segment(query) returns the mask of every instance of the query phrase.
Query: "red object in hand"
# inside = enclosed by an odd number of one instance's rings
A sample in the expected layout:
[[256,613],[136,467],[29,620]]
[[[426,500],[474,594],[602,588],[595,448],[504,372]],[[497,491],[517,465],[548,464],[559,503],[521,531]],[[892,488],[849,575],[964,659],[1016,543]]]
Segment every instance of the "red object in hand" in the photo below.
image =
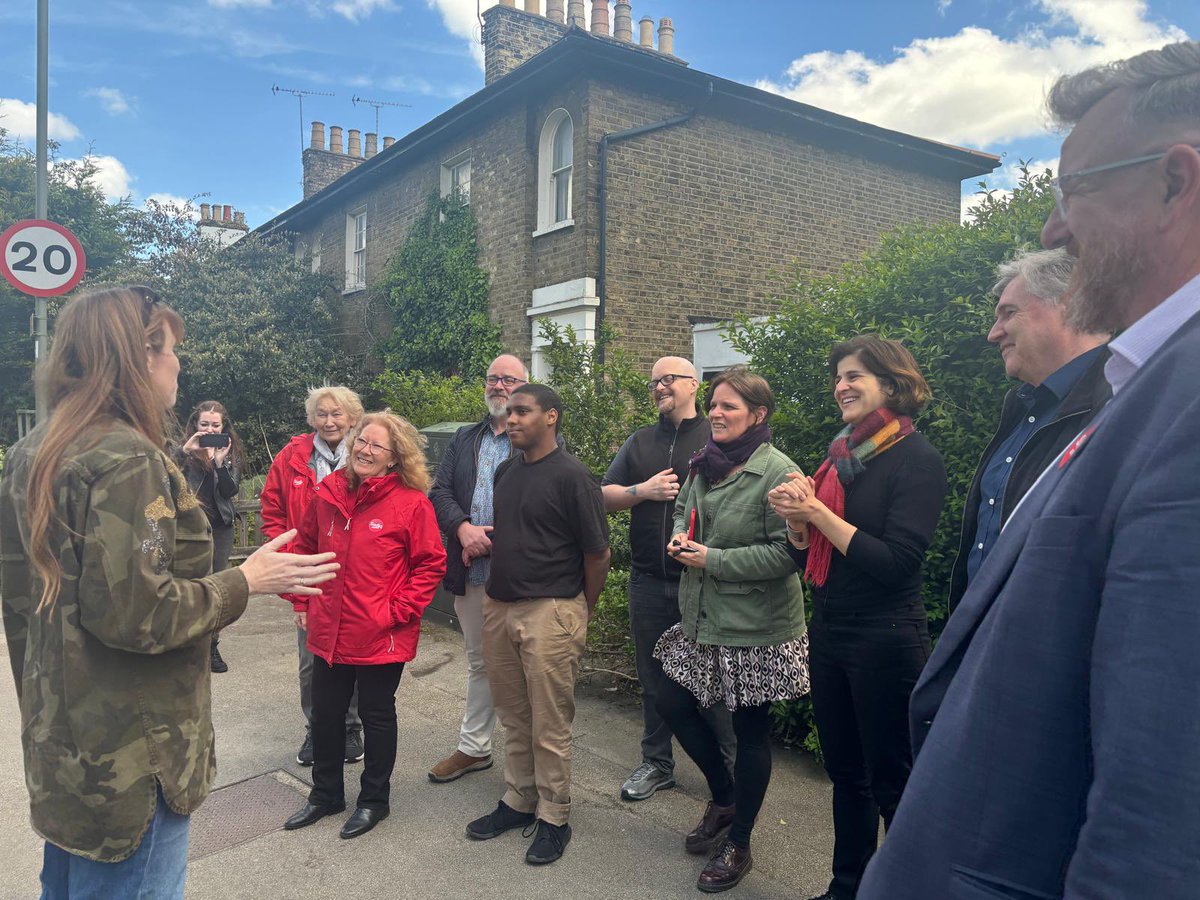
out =
[[696,515],[696,510],[694,507],[690,513],[689,526],[687,536],[688,541],[692,541],[695,535]]

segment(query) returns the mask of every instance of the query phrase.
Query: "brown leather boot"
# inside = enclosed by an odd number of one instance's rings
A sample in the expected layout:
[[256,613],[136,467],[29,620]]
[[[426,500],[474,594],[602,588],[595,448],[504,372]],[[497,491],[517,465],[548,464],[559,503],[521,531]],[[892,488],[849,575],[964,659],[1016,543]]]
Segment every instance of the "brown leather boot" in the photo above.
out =
[[698,854],[709,853],[719,842],[732,823],[735,812],[735,805],[720,806],[711,801],[707,804],[703,817],[697,825],[685,838],[685,848],[689,853]]
[[697,882],[697,887],[701,892],[712,893],[724,891],[736,886],[752,867],[752,857],[749,848],[741,848],[729,840],[725,840],[702,871]]

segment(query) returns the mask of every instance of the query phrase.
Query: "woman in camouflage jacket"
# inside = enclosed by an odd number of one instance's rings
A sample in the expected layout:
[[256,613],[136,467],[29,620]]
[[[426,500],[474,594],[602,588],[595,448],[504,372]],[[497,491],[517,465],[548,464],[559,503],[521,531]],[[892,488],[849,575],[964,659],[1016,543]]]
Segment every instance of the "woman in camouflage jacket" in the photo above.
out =
[[304,557],[276,551],[294,532],[278,536],[238,568],[210,575],[211,544],[204,512],[164,448],[164,422],[175,403],[179,368],[173,345],[183,336],[183,321],[149,289],[120,287],[90,292],[69,302],[57,320],[54,345],[38,372],[39,389],[50,411],[50,418],[9,450],[0,486],[0,585],[5,633],[20,706],[25,770],[34,830],[45,839],[42,898],[93,896],[182,898],[189,815],[207,795],[215,770],[210,703],[209,645],[212,632],[240,617],[252,592],[320,593],[315,585],[333,577],[332,554]]

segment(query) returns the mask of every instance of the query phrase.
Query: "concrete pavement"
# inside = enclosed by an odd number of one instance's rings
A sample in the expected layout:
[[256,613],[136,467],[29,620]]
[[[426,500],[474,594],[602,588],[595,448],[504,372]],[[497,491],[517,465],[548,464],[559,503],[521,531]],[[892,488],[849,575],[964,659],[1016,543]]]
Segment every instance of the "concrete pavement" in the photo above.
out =
[[[337,838],[343,817],[332,817],[299,832],[284,832],[273,809],[238,799],[248,780],[272,772],[275,802],[286,806],[293,788],[295,808],[302,804],[310,772],[294,763],[303,728],[296,684],[295,645],[289,606],[275,597],[255,597],[243,619],[223,633],[221,647],[232,671],[212,678],[219,766],[218,791],[193,818],[193,848],[223,847],[190,863],[187,896],[196,900],[336,898],[529,898],[600,898],[604,900],[700,897],[693,885],[704,860],[684,853],[681,839],[702,813],[706,787],[697,769],[677,750],[679,787],[634,805],[618,799],[619,785],[639,759],[640,714],[636,701],[607,691],[587,678],[580,684],[574,735],[573,839],[562,860],[546,867],[529,867],[522,859],[529,842],[517,830],[485,843],[469,841],[462,832],[467,821],[493,809],[503,790],[501,764],[447,785],[432,785],[425,774],[431,765],[454,748],[465,689],[465,659],[460,636],[448,628],[426,623],[417,658],[406,669],[398,692],[399,754],[392,782],[392,816],[369,834],[349,842]],[[731,898],[806,898],[826,886],[832,845],[829,786],[822,772],[807,757],[777,747],[771,785],[754,836],[755,866]],[[0,852],[4,860],[0,898],[37,897],[42,844],[29,829],[19,745],[19,716],[5,655],[0,693]],[[353,805],[360,765],[347,767],[347,800]],[[233,845],[233,819],[256,835]]]

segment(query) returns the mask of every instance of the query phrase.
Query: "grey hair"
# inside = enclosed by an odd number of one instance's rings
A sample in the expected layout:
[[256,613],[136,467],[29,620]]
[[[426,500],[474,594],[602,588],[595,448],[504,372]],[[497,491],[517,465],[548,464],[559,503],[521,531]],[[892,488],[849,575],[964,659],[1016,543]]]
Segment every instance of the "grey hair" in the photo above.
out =
[[996,272],[998,280],[990,292],[998,298],[1017,277],[1023,278],[1026,290],[1050,306],[1056,306],[1067,292],[1070,282],[1075,260],[1063,247],[1051,250],[1022,250],[1012,259],[999,265]]
[[1074,125],[1097,103],[1114,90],[1125,88],[1133,93],[1129,114],[1132,123],[1155,124],[1182,122],[1193,124],[1200,120],[1200,41],[1186,41],[1172,44],[1122,60],[1088,69],[1073,75],[1062,75],[1052,86],[1047,99],[1050,114],[1059,125],[1067,127]]

